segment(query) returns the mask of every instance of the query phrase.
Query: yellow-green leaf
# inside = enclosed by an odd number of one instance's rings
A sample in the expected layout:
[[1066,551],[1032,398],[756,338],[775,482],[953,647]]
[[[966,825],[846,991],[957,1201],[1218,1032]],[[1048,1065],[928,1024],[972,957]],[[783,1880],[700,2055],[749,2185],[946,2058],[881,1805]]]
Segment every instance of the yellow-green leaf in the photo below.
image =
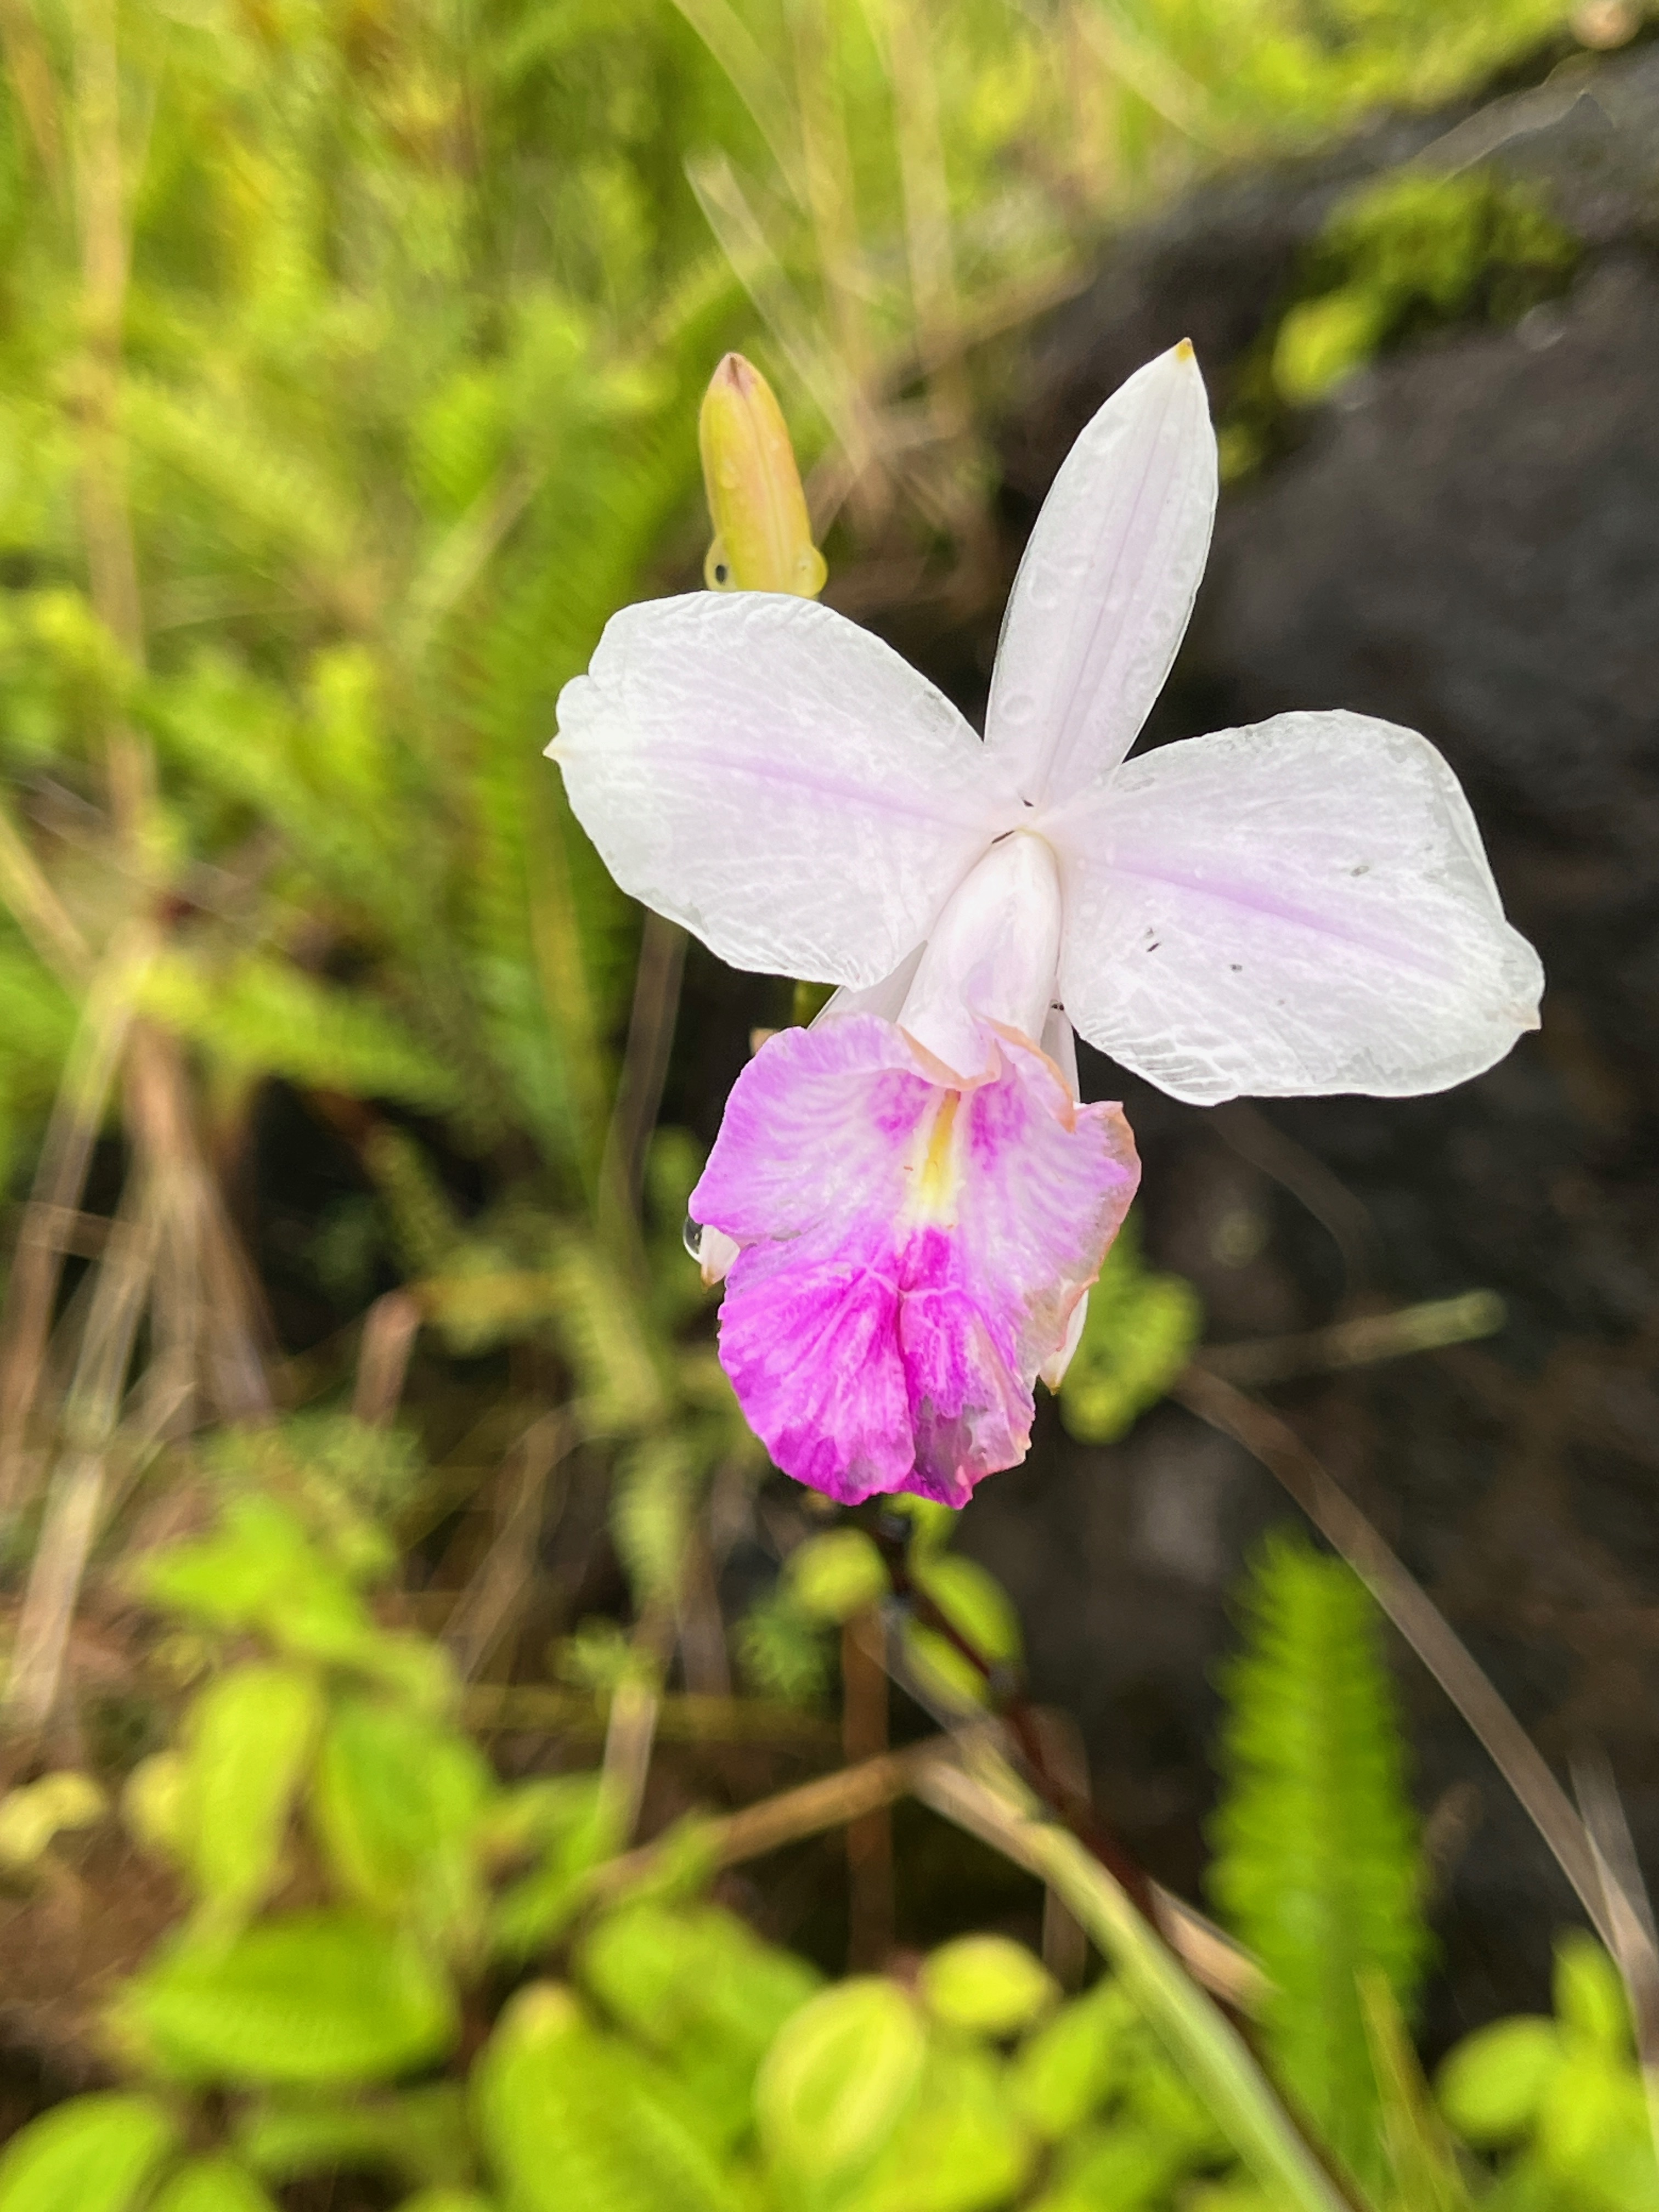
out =
[[72,2098],[25,2126],[0,2154],[0,2212],[128,2212],[176,2146],[178,2132],[171,2115],[152,2098],[111,2093]]

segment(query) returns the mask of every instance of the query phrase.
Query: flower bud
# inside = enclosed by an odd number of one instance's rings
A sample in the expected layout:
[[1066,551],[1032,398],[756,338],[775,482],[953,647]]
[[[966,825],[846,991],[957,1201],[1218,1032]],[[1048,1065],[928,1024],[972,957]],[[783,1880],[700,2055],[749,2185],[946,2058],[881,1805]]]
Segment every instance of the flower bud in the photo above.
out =
[[807,507],[789,434],[775,397],[765,379],[739,353],[729,352],[721,361],[705,394],[699,418],[699,441],[708,508],[715,533],[705,562],[705,581],[712,590],[766,592],[816,598],[826,579],[826,566],[812,539]]

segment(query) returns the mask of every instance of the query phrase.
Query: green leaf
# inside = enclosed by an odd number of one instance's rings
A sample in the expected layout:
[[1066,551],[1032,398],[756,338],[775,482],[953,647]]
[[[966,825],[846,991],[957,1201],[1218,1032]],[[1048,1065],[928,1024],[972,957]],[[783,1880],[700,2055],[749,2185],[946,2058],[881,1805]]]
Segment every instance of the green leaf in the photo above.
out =
[[1216,1853],[1206,1879],[1224,1920],[1262,1963],[1269,1985],[1261,2016],[1269,2046],[1313,2123],[1363,2183],[1380,2182],[1382,2152],[1376,2087],[1359,1991],[1360,1975],[1378,1972],[1407,2012],[1428,1945],[1422,1917],[1415,1820],[1404,1785],[1402,1743],[1374,1603],[1346,1565],[1316,1553],[1304,1539],[1279,1535],[1261,1551],[1243,1598],[1245,1648],[1224,1672],[1223,1798],[1210,1830]]
[[738,1630],[738,1656],[744,1681],[759,1694],[775,1696],[792,1704],[808,1706],[819,1703],[829,1683],[830,1663],[827,1638],[823,1626],[811,1620],[787,1594],[775,1590],[761,1595],[744,1617]]
[[921,1559],[933,1558],[947,1546],[958,1529],[961,1511],[939,1501],[908,1493],[896,1493],[884,1500],[884,1508],[910,1522],[911,1530],[908,1548],[912,1571]]
[[924,2005],[933,2016],[948,2026],[992,2037],[1012,2036],[1030,2027],[1058,2001],[1060,1991],[1053,1976],[1025,1947],[1000,1936],[987,1935],[960,1938],[933,1951],[924,1963],[918,1987]]
[[1283,319],[1273,348],[1271,372],[1273,386],[1289,404],[1300,407],[1323,399],[1373,356],[1389,319],[1388,303],[1358,288],[1346,289],[1296,304]]
[[1564,2030],[1578,2034],[1592,2047],[1615,2060],[1629,2059],[1635,2052],[1628,1997],[1623,1979],[1612,1959],[1595,1938],[1581,1931],[1570,1931],[1557,1941],[1553,1994],[1556,2015]]
[[258,1628],[291,1653],[325,1660],[361,1660],[374,1638],[373,1622],[351,1582],[319,1550],[298,1515],[270,1498],[250,1493],[227,1500],[218,1528],[207,1537],[167,1548],[141,1561],[134,1577],[141,1593],[151,1604],[224,1631]]
[[322,1715],[322,1697],[313,1675],[293,1668],[257,1664],[237,1668],[213,1680],[197,1698],[185,1723],[176,1831],[199,1898],[218,1923],[228,1925],[254,1910],[270,1893],[279,1875],[291,1804],[301,1783]]
[[473,2070],[478,2136],[513,2212],[738,2212],[736,2191],[704,2142],[684,2094],[641,2053],[594,2029],[568,1990],[546,1983],[521,1990],[511,2002]]
[[[1031,2212],[1159,2212],[1172,2201],[1172,2185],[1192,2169],[1190,2148],[1178,2138],[1171,2140],[1135,2122],[1119,2122],[1087,2128],[1062,2146],[1054,2185],[1037,2199]],[[1177,2200],[1187,2212],[1185,2197]]]
[[1469,2142],[1481,2148],[1507,2143],[1529,2129],[1539,2112],[1547,2086],[1565,2061],[1565,2049],[1556,2022],[1543,2017],[1518,2016],[1492,2023],[1462,2039],[1443,2063],[1435,2085],[1441,2106],[1451,2125]]
[[785,1586],[804,1613],[817,1621],[840,1625],[881,1600],[890,1591],[890,1577],[878,1550],[864,1531],[848,1528],[805,1539],[789,1556],[785,1572]]
[[180,1752],[170,1748],[140,1760],[129,1775],[121,1796],[121,1818],[130,1834],[150,1854],[183,1863],[187,1859],[190,1840],[186,1814],[187,1763]]
[[[952,1552],[943,1552],[911,1561],[917,1585],[935,1602],[958,1634],[992,1668],[1017,1664],[1022,1648],[1018,1613],[1000,1583],[979,1563]],[[988,1685],[977,1668],[945,1635],[913,1620],[905,1623],[904,1643],[908,1657],[922,1679],[949,1700],[965,1705],[983,1705],[988,1695]]]
[[104,1815],[109,1803],[103,1790],[90,1777],[74,1770],[61,1770],[8,1790],[0,1800],[0,1866],[20,1870],[34,1865],[58,1833],[92,1826]]
[[1090,2118],[1123,2077],[1126,2043],[1134,2031],[1139,2015],[1115,1980],[1102,1981],[1086,1995],[1066,2004],[1018,2051],[1009,2069],[1010,2094],[1016,2109],[1041,2136],[1052,2142],[1073,2132]]
[[733,2142],[748,2126],[756,2070],[778,2029],[822,1986],[820,1975],[805,1962],[763,1942],[735,1916],[713,1905],[677,1909],[654,1903],[633,1903],[600,1920],[581,1946],[577,1960],[583,1981],[616,2020],[667,2060],[689,2087],[715,2139]]
[[548,1837],[537,1868],[501,1893],[489,1917],[489,1940],[491,1949],[504,1960],[523,1961],[563,1931],[586,1901],[594,1869],[618,1849],[616,1802],[599,1775],[560,1778],[565,1791],[558,1822]]
[[924,2033],[915,2008],[896,1984],[878,1977],[854,1977],[813,1998],[785,2024],[766,2056],[756,2083],[755,2110],[761,2139],[772,2161],[787,2174],[819,2184],[846,2175],[874,2160],[896,2130],[915,2096],[926,2053]]
[[349,2101],[293,2097],[270,2100],[244,2112],[237,2123],[235,2140],[239,2154],[265,2179],[283,2184],[345,2168],[383,2172],[408,2185],[455,2183],[471,2176],[472,2160],[464,2089],[459,2084],[443,2081],[383,2098],[353,2097]]
[[1399,170],[1360,187],[1334,208],[1311,258],[1326,289],[1288,309],[1276,337],[1271,361],[1271,380],[1279,396],[1291,406],[1317,403],[1392,340],[1474,312],[1507,322],[1565,288],[1581,251],[1578,242],[1552,219],[1530,187],[1477,164],[1453,176],[1435,176]]
[[117,2005],[116,2023],[171,2073],[190,2080],[302,2084],[388,2078],[433,2060],[452,2043],[458,2024],[450,1989],[411,1942],[373,1921],[347,1912],[316,1911],[262,1922],[223,1947],[182,1946],[165,1954],[128,1984]]
[[471,2189],[440,2187],[423,2191],[402,2201],[395,2209],[395,2212],[503,2212],[499,2201]]
[[217,1528],[207,1537],[166,1548],[138,1562],[133,1584],[145,1601],[222,1632],[257,1630],[279,1650],[297,1659],[353,1668],[431,1708],[444,1704],[453,1692],[453,1674],[443,1650],[426,1638],[379,1629],[335,1546],[325,1550],[298,1513],[273,1498],[250,1492],[226,1500]]
[[278,2212],[274,2200],[246,2167],[230,2157],[213,2156],[192,2159],[171,2177],[152,2204],[149,2212]]
[[1246,2176],[1234,2176],[1216,2183],[1201,2183],[1182,2197],[1182,2212],[1278,2212],[1273,2199],[1264,2193],[1256,2183]]
[[24,2126],[0,2154],[0,2212],[128,2212],[178,2144],[179,2132],[170,2114],[155,2099],[107,2092],[73,2098]]
[[1659,2172],[1656,2172],[1651,2127],[1644,2084],[1633,2064],[1614,2063],[1604,2053],[1582,2044],[1571,2048],[1545,2086],[1535,2130],[1536,2147],[1546,2166],[1565,2183],[1587,2185],[1585,2194],[1599,2194],[1595,2184],[1606,2185],[1622,2167],[1626,2179],[1635,2185],[1643,2212],[1659,2204]]
[[389,1915],[413,1914],[419,1924],[435,1934],[463,1930],[481,1922],[484,1905],[474,1847],[475,1834],[492,1790],[493,1777],[478,1750],[458,1732],[382,1699],[349,1696],[337,1702],[323,1740],[310,1806],[312,1821],[332,1872],[350,1895]]
[[974,2212],[1006,2203],[1022,2185],[1033,2162],[1035,2145],[1009,2102],[1003,2065],[983,2049],[936,2049],[928,2053],[915,2103],[866,2179],[844,2202],[845,2212]]
[[993,1666],[1016,1663],[1021,1656],[1022,1640],[1018,1612],[1001,1585],[984,1566],[964,1556],[951,1553],[926,1558],[915,1565],[917,1584],[938,1605],[957,1631]]
[[491,1863],[512,1861],[541,1850],[590,1824],[601,1796],[600,1778],[595,1771],[537,1778],[526,1782],[495,1788],[480,1817],[477,1831],[480,1849]]

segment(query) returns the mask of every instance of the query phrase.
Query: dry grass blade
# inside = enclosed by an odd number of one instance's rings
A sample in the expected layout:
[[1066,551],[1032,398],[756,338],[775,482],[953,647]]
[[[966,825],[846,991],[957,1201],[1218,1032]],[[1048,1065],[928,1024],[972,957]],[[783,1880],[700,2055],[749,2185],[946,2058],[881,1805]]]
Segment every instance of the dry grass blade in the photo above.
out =
[[[833,1722],[778,1700],[753,1697],[720,1697],[676,1692],[663,1695],[656,1733],[665,1741],[706,1746],[762,1744],[831,1757],[839,1745],[839,1729]],[[603,1708],[592,1695],[534,1684],[476,1684],[466,1692],[464,1710],[467,1725],[483,1734],[556,1732],[573,1737],[604,1735],[607,1724]]]
[[401,1398],[411,1354],[423,1316],[419,1300],[406,1289],[398,1288],[383,1294],[368,1310],[362,1328],[352,1401],[353,1417],[370,1426],[384,1426],[391,1422]]
[[520,1438],[501,1473],[505,1498],[494,1538],[482,1564],[459,1600],[445,1631],[463,1679],[471,1679],[483,1668],[519,1616],[532,1589],[537,1550],[547,1520],[549,1481],[579,1439],[578,1428],[569,1409],[559,1409],[536,1420]]
[[137,985],[155,951],[155,933],[146,927],[134,927],[110,945],[88,991],[46,1130],[31,1194],[19,1230],[0,1320],[0,1522],[11,1518],[29,1499],[33,1464],[26,1450],[28,1422],[41,1379],[61,1267],[63,1225],[78,1216],[78,1206],[95,1142],[131,1025]]
[[1247,1102],[1235,1099],[1212,1110],[1212,1125],[1226,1145],[1241,1158],[1280,1185],[1328,1232],[1342,1259],[1349,1295],[1364,1291],[1376,1277],[1378,1254],[1376,1232],[1368,1208],[1326,1164]]
[[[728,1866],[759,1857],[794,1842],[855,1823],[884,1808],[911,1790],[925,1765],[942,1755],[939,1741],[931,1741],[838,1771],[707,1825],[706,1833],[711,1855],[716,1866]],[[599,1896],[612,1896],[653,1875],[664,1859],[664,1846],[654,1842],[607,1863],[597,1885]]]
[[1073,9],[1073,19],[1109,70],[1176,131],[1210,151],[1221,151],[1228,147],[1228,135],[1211,112],[1211,104],[1203,87],[1189,76],[1170,56],[1133,33],[1121,17],[1097,6]]
[[1612,1951],[1626,1985],[1656,2142],[1659,2145],[1659,1935],[1623,1802],[1605,1753],[1580,1754],[1571,1762],[1574,1788],[1601,1872],[1609,1916],[1618,1936]]
[[673,1041],[687,943],[686,932],[677,924],[648,912],[643,925],[624,1055],[601,1170],[601,1191],[616,1196],[632,1213],[639,1205],[647,1145],[656,1121]]
[[626,1843],[637,1826],[663,1702],[661,1685],[675,1632],[672,1600],[659,1595],[648,1600],[635,1623],[630,1639],[634,1658],[612,1692],[601,1760],[601,1788],[611,1804],[619,1838]]
[[84,986],[92,967],[92,957],[83,936],[46,877],[3,802],[0,799],[0,897],[43,963],[69,987]]
[[[1093,1802],[1088,1750],[1083,1732],[1072,1715],[1057,1707],[1034,1708],[1030,1717],[1041,1740],[1046,1771],[1054,1775],[1073,1799],[1086,1805]],[[1043,1961],[1064,1989],[1080,1989],[1087,1969],[1087,1934],[1052,1887],[1045,1891],[1040,1946]]]
[[[730,160],[722,153],[710,152],[687,161],[686,176],[714,236],[796,381],[811,396],[847,454],[848,471],[863,465],[854,457],[866,455],[871,438],[861,419],[862,400],[821,340],[814,321],[769,239]],[[814,530],[821,532],[827,519],[813,503]]]
[[189,1418],[199,1396],[222,1416],[234,1420],[261,1418],[270,1412],[270,1390],[259,1346],[258,1292],[202,1146],[180,1047],[175,1039],[147,1023],[135,1025],[128,1044],[127,1119],[143,1175],[154,1180],[161,1207],[162,1243],[153,1304],[154,1361]]
[[929,374],[933,406],[945,435],[965,435],[972,425],[972,398],[961,353],[949,349],[948,339],[962,323],[949,185],[939,102],[939,74],[931,45],[934,29],[931,0],[866,0],[866,11],[876,28],[893,93],[894,126],[898,155],[917,356],[935,362]]
[[[878,1969],[885,1961],[895,1940],[896,1914],[892,1824],[887,1808],[881,1806],[848,1822],[845,1840],[849,1888],[848,1970],[854,1972]],[[884,1634],[881,1619],[873,1610],[844,1625],[841,1640],[843,1753],[849,1769],[885,1754],[889,1740],[889,1681],[882,1651]]]
[[140,1320],[151,1288],[161,1225],[152,1190],[119,1226],[101,1267],[62,1423],[68,1448],[52,1480],[43,1527],[23,1600],[3,1711],[10,1726],[31,1736],[45,1726],[56,1702],[69,1629],[105,1500],[107,1453],[118,1414]]
[[57,86],[49,51],[28,0],[0,0],[0,51],[40,164],[54,192],[61,195],[64,187],[62,135]]
[[676,6],[726,77],[758,130],[782,178],[797,200],[805,204],[798,133],[784,82],[728,0],[673,0]]
[[[825,0],[792,0],[787,19],[793,58],[805,187],[815,238],[817,271],[834,331],[835,352],[854,392],[867,391],[873,363],[868,306],[870,286],[858,225],[852,161],[836,48],[838,24]],[[851,448],[848,456],[860,466],[867,457]]]
[[630,1675],[619,1683],[613,1693],[604,1745],[601,1769],[603,1791],[612,1810],[617,1834],[626,1842],[636,1826],[644,1794],[655,1736],[660,1699],[659,1692],[647,1681]]
[[1450,1626],[1380,1535],[1286,1423],[1224,1380],[1194,1364],[1175,1383],[1170,1395],[1210,1425],[1231,1437],[1269,1470],[1356,1572],[1472,1728],[1556,1857],[1604,1943],[1617,1955],[1617,1918],[1609,1912],[1597,1856],[1583,1822],[1540,1753]]
[[[130,268],[127,198],[130,180],[124,176],[120,70],[116,0],[79,0],[70,14],[73,28],[73,185],[79,230],[86,342],[80,398],[82,514],[92,599],[100,619],[136,667],[145,660],[143,614],[131,514],[125,491],[125,454],[120,429],[123,325]],[[103,734],[111,816],[117,835],[132,853],[137,849],[154,793],[154,763],[148,743],[118,710],[108,718]]]
[[1382,1314],[1364,1316],[1302,1334],[1206,1347],[1197,1361],[1207,1371],[1235,1385],[1255,1387],[1294,1377],[1362,1366],[1490,1336],[1504,1326],[1507,1311],[1503,1299],[1493,1291],[1477,1290],[1453,1298],[1425,1302]]
[[[1088,1796],[1073,1796],[1065,1818],[1091,1834],[1087,1848],[1118,1859],[1112,1878],[1136,1895],[1138,1907],[1203,1986],[1240,2011],[1249,2012],[1258,2004],[1264,1984],[1261,1970],[1253,1960],[1213,1924],[1177,1897],[1147,1880],[1095,1822]],[[969,1765],[990,1747],[1000,1765],[1007,1766],[1006,1753],[1030,1747],[1031,1723],[1039,1719],[1033,1708],[1024,1708],[1025,1745],[1018,1747],[1004,1721],[991,1719],[981,1708],[941,1694],[906,1662],[902,1638],[889,1634],[883,1642],[884,1662],[892,1680],[940,1726]],[[982,1838],[1002,1849],[994,1836]]]

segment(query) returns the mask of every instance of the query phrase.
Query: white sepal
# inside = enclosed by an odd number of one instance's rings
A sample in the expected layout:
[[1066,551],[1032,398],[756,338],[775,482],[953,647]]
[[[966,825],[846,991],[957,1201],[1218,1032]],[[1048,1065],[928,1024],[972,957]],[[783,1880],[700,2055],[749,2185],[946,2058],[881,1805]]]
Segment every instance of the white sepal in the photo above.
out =
[[1445,1089],[1491,1066],[1537,1018],[1543,976],[1535,952],[1506,921],[1472,815],[1456,779],[1435,747],[1411,730],[1341,711],[1298,714],[1163,748],[1126,765],[1105,791],[1087,795],[1049,825],[1064,862],[1068,901],[1060,995],[1078,1030],[1096,1047],[1177,1097],[1206,1104],[1232,1097],[1353,1092],[1402,1097]]
[[1208,550],[1217,493],[1217,453],[1203,383],[1191,347],[1184,342],[1133,374],[1085,426],[1060,469],[1032,531],[1006,612],[987,717],[987,748],[1014,770],[1022,797],[1035,808],[1060,801],[1108,774],[1127,754],[1164,682],[1185,630]]
[[708,592],[632,605],[609,623],[587,674],[567,685],[559,702],[559,736],[553,748],[574,811],[623,889],[690,929],[732,966],[863,987],[880,981],[926,936],[951,890],[1016,811],[1006,782],[965,721],[936,689],[878,639],[816,602],[778,594]]

